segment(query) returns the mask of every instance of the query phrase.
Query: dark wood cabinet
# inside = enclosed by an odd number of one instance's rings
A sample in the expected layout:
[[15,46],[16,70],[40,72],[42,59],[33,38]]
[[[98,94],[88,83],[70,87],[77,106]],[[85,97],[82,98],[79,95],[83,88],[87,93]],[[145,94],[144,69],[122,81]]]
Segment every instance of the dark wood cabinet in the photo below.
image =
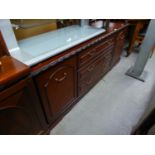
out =
[[62,62],[55,66],[50,68],[36,76],[35,79],[39,92],[39,94],[41,98],[41,100],[44,106],[44,110],[46,111],[48,122],[51,123],[62,111],[74,101],[77,96],[76,83],[77,83],[76,62],[76,57],[72,57]]
[[113,56],[112,65],[113,67],[120,59],[120,57],[123,51],[123,47],[124,45],[127,32],[127,29],[121,31],[117,34],[116,39],[116,40],[114,52]]
[[40,104],[32,78],[28,77],[30,73],[30,68],[17,60],[9,56],[4,56],[0,58],[1,65],[0,68],[0,134],[11,134],[15,135],[20,134],[44,134],[46,123],[45,117]]
[[97,81],[101,79],[106,72],[110,69],[111,65],[112,58],[113,54],[114,44],[114,38],[112,37],[109,38],[101,41],[92,46],[84,51],[81,51],[79,55],[78,56],[78,96],[80,96],[84,94],[89,91],[91,87],[95,85]]
[[[68,110],[72,108],[74,104],[78,102],[82,97],[120,60],[120,56],[122,52],[126,34],[127,26],[120,24],[115,26],[113,23],[113,27],[109,28],[104,34],[101,34],[74,47],[69,49],[38,64],[30,68],[13,58],[8,56],[4,56],[7,52],[7,48],[0,33],[0,53],[2,65],[0,68],[0,134],[45,134],[61,119]],[[31,73],[32,77],[28,77]]]
[[113,47],[115,42],[114,37],[110,37],[110,38],[105,39],[95,44],[84,50],[82,50],[78,56],[78,68],[80,69],[86,66],[91,62],[93,61],[98,57],[99,57],[103,54],[105,50],[111,47]]
[[123,48],[126,32],[126,28],[116,31],[105,37],[101,38],[98,35],[93,43],[93,39],[81,44],[45,61],[32,68],[34,76],[34,80],[38,91],[38,95],[43,106],[43,107],[49,127],[54,125],[53,124],[63,117],[65,112],[69,109],[84,95],[113,67],[119,60]]
[[43,132],[40,120],[38,118],[42,116],[37,116],[42,113],[37,113],[38,107],[39,105],[37,97],[35,93],[34,87],[31,79],[29,78],[25,78],[27,79],[22,80],[16,84],[15,84],[0,92],[0,134],[40,134]]

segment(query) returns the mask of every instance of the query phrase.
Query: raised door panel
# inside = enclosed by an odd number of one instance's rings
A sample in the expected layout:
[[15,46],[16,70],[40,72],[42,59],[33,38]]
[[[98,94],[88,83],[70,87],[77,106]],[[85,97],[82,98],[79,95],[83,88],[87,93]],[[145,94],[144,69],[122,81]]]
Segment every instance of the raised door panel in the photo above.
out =
[[43,72],[38,76],[36,78],[37,85],[39,89],[40,96],[47,114],[48,119],[49,123],[50,123],[52,119],[58,115],[64,108],[73,102],[76,97],[76,61],[75,57],[73,57],[61,63],[56,66],[51,68],[44,72]]
[[9,88],[4,90],[5,91],[0,92],[0,134],[39,134],[41,131],[41,125],[38,118],[34,105],[38,101],[33,99],[33,95],[32,88],[28,86],[26,81],[24,80],[21,81],[15,85]]

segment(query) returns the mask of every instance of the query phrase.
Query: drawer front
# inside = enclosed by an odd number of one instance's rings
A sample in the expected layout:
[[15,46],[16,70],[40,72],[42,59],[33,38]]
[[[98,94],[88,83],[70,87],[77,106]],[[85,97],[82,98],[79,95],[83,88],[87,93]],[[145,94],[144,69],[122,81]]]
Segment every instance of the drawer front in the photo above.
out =
[[104,52],[104,50],[108,48],[113,46],[114,44],[114,38],[111,38],[107,40],[102,42],[98,43],[95,45],[86,50],[81,52],[78,57],[78,67],[79,69],[88,65],[89,62],[94,60],[94,58],[95,60],[97,56]]
[[98,66],[102,68],[98,71],[100,72],[102,70],[103,70],[102,72],[107,72],[105,71],[109,69],[112,58],[112,54],[113,50],[111,47],[110,49],[108,49],[103,52],[103,54],[99,55],[98,58],[85,68],[84,68],[80,70],[79,69],[78,76],[79,80],[81,80],[85,78],[86,77],[88,77],[86,76],[94,73],[95,70],[97,73],[98,69],[97,66],[98,68]]
[[127,30],[126,29],[120,32],[119,33],[117,37],[117,40],[120,41],[124,41],[126,36]]
[[114,38],[111,38],[107,40],[103,42],[102,42],[97,45],[96,45],[95,49],[96,47],[96,51],[103,51],[105,49],[114,45]]
[[123,47],[124,45],[127,32],[127,29],[123,30],[122,31],[118,33],[116,40],[116,44],[113,56],[112,65],[113,66],[118,62],[119,62],[121,54],[123,50]]
[[79,83],[78,94],[81,95],[82,95],[88,91],[98,80],[102,78],[102,77],[110,68],[112,57],[112,52],[113,52],[110,48],[109,50],[106,54],[102,55],[103,56],[99,58],[101,59],[97,59],[94,63],[90,65],[85,69],[78,72],[78,79]]
[[83,81],[80,85],[79,83],[78,92],[78,96],[81,96],[85,93],[89,91],[91,87],[95,84],[95,82],[93,78],[93,76],[89,77],[88,78],[84,83]]
[[90,47],[90,48],[86,50],[81,52],[78,57],[78,67],[80,68],[81,67],[87,62],[96,56],[96,50],[94,46]]

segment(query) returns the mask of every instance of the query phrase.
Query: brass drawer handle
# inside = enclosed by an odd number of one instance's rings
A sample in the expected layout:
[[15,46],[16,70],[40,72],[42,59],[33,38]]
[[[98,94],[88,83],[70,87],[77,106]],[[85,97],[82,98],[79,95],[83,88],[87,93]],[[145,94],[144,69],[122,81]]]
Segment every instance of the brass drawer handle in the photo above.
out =
[[109,39],[111,40],[108,40],[108,45],[111,45],[113,43],[113,39]]
[[80,60],[82,63],[83,59],[84,59],[88,57],[88,56],[92,57],[96,54],[95,53],[94,54],[95,50],[91,51],[90,51],[85,54],[81,56],[80,55]]
[[66,71],[63,75],[63,77],[59,79],[57,78],[53,79],[57,82],[61,82],[65,80],[67,76],[67,75]]
[[121,36],[118,38],[123,39],[125,38],[125,35],[119,35]]
[[91,79],[87,81],[86,84],[89,85],[92,83],[92,79]]
[[94,54],[95,51],[94,50],[88,53],[89,56],[94,56],[95,52]]
[[90,72],[94,70],[95,65],[93,65],[86,70]]
[[113,43],[113,39],[110,39],[106,41],[105,42],[98,45],[97,45],[96,49],[100,49],[100,48],[104,49],[112,45]]
[[118,38],[120,39],[124,39],[125,38],[125,34],[126,33],[122,32],[120,33]]

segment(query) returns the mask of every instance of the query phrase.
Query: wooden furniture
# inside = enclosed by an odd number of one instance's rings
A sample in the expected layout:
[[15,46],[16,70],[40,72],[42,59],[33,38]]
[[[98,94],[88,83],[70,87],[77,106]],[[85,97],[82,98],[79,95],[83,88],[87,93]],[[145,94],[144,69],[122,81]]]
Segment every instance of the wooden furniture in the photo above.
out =
[[56,19],[56,24],[58,29],[61,28],[73,25],[77,25],[78,24],[79,26],[80,22],[80,19],[58,19],[57,21]]
[[0,58],[1,63],[0,70],[0,86],[1,90],[2,88],[7,86],[13,83],[14,83],[20,79],[24,77],[30,73],[30,68],[13,58],[8,56],[4,56]]
[[4,56],[5,55],[9,55],[9,53],[6,45],[1,32],[0,30],[0,57]]
[[1,63],[2,61],[2,65],[0,68],[0,134],[43,134],[44,119],[40,104],[39,102],[33,82],[31,78],[26,76],[30,73],[30,68],[16,60],[15,59],[8,56],[3,56],[5,57],[0,58]]
[[17,40],[20,40],[35,36],[36,35],[37,35],[55,30],[57,29],[57,24],[55,19],[12,19],[10,20],[13,25],[14,25],[13,27],[14,33],[16,37]]
[[125,40],[127,33],[127,29],[122,30],[118,35],[117,35],[115,43],[115,48],[113,56],[112,65],[114,65],[120,60],[120,56],[122,52],[125,41]]
[[153,126],[154,124],[155,126],[155,109],[153,109],[147,117],[135,128],[137,129],[133,129],[135,130],[131,133],[134,135],[147,135],[149,131]]
[[80,99],[109,71],[119,62],[121,53],[122,52],[128,25],[120,23],[110,23],[106,32],[82,43],[59,54],[39,63],[31,68],[28,67],[13,58],[7,56],[0,58],[2,65],[0,68],[0,134],[47,134]]
[[151,58],[155,50],[155,43],[151,50],[151,56],[150,56]]
[[121,53],[123,49],[123,47],[128,25],[125,25],[121,23],[117,23],[116,25],[113,23],[106,33],[104,33],[98,36],[80,44],[51,58],[36,65],[31,68],[31,72],[36,86],[38,95],[43,106],[44,111],[46,115],[48,130],[52,128],[65,114],[68,111],[100,80],[115,64],[119,62]]
[[80,96],[87,92],[106,72],[110,69],[112,58],[113,52],[114,38],[111,38],[111,37],[106,40],[98,43],[95,45],[85,50],[78,54],[78,95]]
[[139,33],[144,26],[144,25],[149,23],[149,20],[142,20],[138,19],[140,20],[136,19],[138,20],[128,20],[128,21],[130,24],[129,35],[130,33],[129,39],[130,37],[129,41],[129,45],[127,49],[127,56],[130,55],[134,48],[135,42],[136,41],[138,41],[138,43],[142,43],[143,39],[143,37],[138,35],[140,34]]
[[53,67],[48,68],[48,69],[37,76],[35,76],[35,79],[37,87],[39,91],[39,94],[41,98],[45,110],[47,115],[47,119],[49,123],[59,115],[61,111],[62,111],[76,99],[77,95],[76,88],[77,79],[76,70],[76,59],[77,58],[73,57]]

